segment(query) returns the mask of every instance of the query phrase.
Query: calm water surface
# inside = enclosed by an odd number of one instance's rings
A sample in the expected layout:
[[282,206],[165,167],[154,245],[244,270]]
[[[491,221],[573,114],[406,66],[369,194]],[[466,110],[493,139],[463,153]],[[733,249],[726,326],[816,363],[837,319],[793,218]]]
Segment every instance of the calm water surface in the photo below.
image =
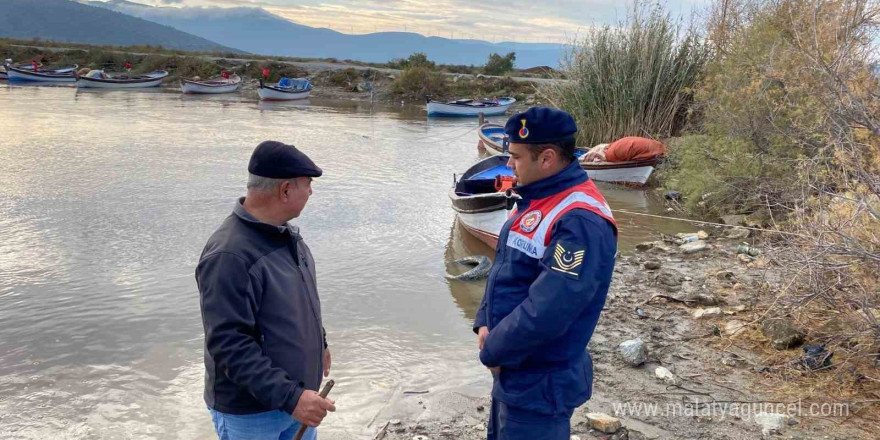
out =
[[[314,101],[295,104],[260,104],[247,95],[189,98],[165,91],[78,91],[63,87],[0,87],[0,439],[216,439],[203,400],[202,330],[194,271],[202,246],[245,190],[247,160],[256,144],[269,138],[295,144],[325,170],[298,224],[317,261],[319,288],[333,359],[334,394],[339,411],[326,419],[321,438],[368,438],[370,421],[389,401],[409,390],[439,391],[459,387],[488,390],[491,380],[478,362],[471,322],[482,293],[483,283],[449,283],[443,276],[452,259],[492,251],[458,228],[446,194],[454,176],[478,159],[474,120],[427,120],[420,108],[371,108],[369,104]],[[671,231],[679,226],[618,214],[624,249],[659,229]],[[602,186],[612,208],[654,213],[659,207],[642,192]]]

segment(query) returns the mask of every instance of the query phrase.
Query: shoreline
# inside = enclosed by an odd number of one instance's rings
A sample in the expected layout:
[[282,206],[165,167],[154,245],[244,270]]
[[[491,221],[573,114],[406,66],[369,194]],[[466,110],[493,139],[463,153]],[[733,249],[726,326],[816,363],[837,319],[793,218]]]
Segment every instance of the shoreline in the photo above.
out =
[[[691,253],[680,248],[671,237],[639,245],[633,254],[619,256],[603,313],[589,346],[594,362],[593,397],[575,411],[571,421],[572,439],[604,439],[621,440],[707,438],[746,440],[758,438],[813,439],[821,434],[826,439],[870,438],[858,424],[838,424],[844,417],[818,417],[806,412],[810,403],[795,398],[801,412],[793,417],[766,415],[764,404],[792,400],[766,387],[768,367],[761,353],[749,345],[760,338],[760,319],[762,288],[780,281],[764,258],[745,258],[735,250],[744,240],[726,238],[724,228],[714,228],[702,243],[706,248]],[[490,405],[489,391],[471,387],[395,397],[367,428],[375,439],[406,440],[457,439],[472,440],[485,439]],[[640,337],[647,348],[647,361],[635,368],[618,353],[619,343]],[[600,432],[586,414],[601,413],[618,419],[622,427],[612,432]],[[671,370],[673,378],[659,379],[655,372],[659,366]],[[794,359],[800,357],[800,347],[784,351]]]

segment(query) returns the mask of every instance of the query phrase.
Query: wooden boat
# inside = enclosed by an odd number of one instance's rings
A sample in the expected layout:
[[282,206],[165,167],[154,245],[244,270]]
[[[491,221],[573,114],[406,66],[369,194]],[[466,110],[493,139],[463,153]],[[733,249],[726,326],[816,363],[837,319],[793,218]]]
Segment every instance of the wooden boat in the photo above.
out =
[[32,66],[14,66],[7,64],[5,67],[9,82],[26,82],[24,81],[37,82],[72,83],[76,81],[75,75],[78,65],[56,69],[44,70],[34,70]]
[[147,88],[160,86],[164,78],[168,76],[168,71],[156,71],[146,74],[141,75],[119,74],[108,75],[101,70],[93,70],[83,76],[77,75],[76,84],[78,88],[103,88],[108,89]]
[[261,100],[280,101],[284,101],[304,99],[309,96],[312,86],[308,79],[302,78],[290,79],[292,78],[282,78],[277,84],[265,84],[261,79],[259,84],[258,93]]
[[506,165],[509,157],[504,154],[483,159],[468,169],[465,173],[455,180],[454,185],[449,194],[453,209],[457,212],[459,221],[471,234],[494,249],[498,242],[498,236],[510,212],[519,196],[509,190],[503,191],[496,190],[496,180],[501,177],[513,177],[513,170]]
[[498,99],[488,100],[483,100],[463,99],[445,102],[434,101],[429,99],[427,102],[427,108],[428,116],[475,117],[481,113],[485,116],[503,115],[516,100],[511,97],[503,97]]
[[240,76],[233,74],[227,78],[221,77],[217,77],[206,80],[181,80],[181,91],[185,94],[217,94],[234,92],[238,90],[241,82]]
[[[592,180],[597,181],[622,184],[630,186],[643,186],[654,170],[655,165],[660,161],[659,157],[646,160],[619,162],[586,162],[582,161],[588,150],[580,147],[575,150],[575,155]],[[491,155],[498,155],[505,154],[504,144],[505,138],[503,126],[496,124],[483,124],[477,132],[480,140],[478,145]]]
[[[8,76],[6,68],[7,65],[12,65],[12,59],[6,59],[3,65],[0,65],[0,80],[8,80]],[[32,64],[22,64],[14,66],[23,70],[33,71],[34,68]],[[42,64],[38,64],[37,67],[42,69]]]

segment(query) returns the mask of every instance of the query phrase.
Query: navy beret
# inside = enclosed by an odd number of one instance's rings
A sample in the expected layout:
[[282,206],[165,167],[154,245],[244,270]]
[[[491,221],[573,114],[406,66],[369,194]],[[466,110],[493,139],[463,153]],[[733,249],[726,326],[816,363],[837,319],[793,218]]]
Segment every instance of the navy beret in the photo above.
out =
[[256,147],[249,161],[248,170],[250,174],[268,178],[287,179],[297,177],[318,177],[322,176],[322,170],[307,156],[293,146],[274,141],[264,141]]
[[546,107],[533,107],[524,112],[518,113],[509,118],[505,126],[505,131],[511,143],[537,144],[548,143],[572,139],[577,131],[577,127],[573,117],[566,112],[558,109]]

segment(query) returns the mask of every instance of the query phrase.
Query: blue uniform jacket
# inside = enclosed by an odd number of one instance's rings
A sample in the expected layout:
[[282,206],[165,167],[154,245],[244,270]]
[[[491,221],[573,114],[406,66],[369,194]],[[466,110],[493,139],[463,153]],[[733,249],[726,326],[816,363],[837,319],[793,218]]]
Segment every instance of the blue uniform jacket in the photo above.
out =
[[[540,260],[529,256],[519,250],[506,245],[515,216],[507,221],[500,233],[494,266],[489,275],[485,294],[474,323],[474,330],[487,325],[489,333],[480,354],[480,361],[488,367],[502,367],[492,391],[493,397],[510,406],[550,415],[564,413],[582,404],[590,397],[592,389],[592,361],[586,349],[604,305],[612,275],[617,247],[616,229],[609,221],[586,209],[573,209],[558,218],[551,231],[548,249],[553,249],[559,243],[584,249],[584,258],[577,278],[550,269],[554,255],[548,251]],[[522,198],[517,205],[518,213],[526,212],[532,200],[542,199],[585,182],[588,177],[576,161],[557,175],[515,189]]]

